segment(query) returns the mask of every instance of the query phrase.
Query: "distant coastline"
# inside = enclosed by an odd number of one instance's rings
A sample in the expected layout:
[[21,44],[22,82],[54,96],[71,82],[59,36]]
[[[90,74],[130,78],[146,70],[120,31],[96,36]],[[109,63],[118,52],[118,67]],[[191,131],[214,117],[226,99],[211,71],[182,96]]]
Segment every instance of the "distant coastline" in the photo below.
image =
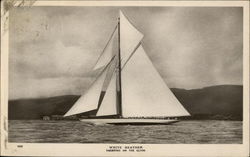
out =
[[[220,85],[218,86],[214,86],[206,87],[199,89],[193,89],[189,90],[176,88],[170,88],[174,94],[187,110],[191,113],[192,117],[183,117],[180,119],[191,120],[230,120],[242,120],[243,106],[243,85]],[[47,98],[37,98],[9,100],[9,120],[21,120],[42,119],[46,116],[54,120],[65,120],[61,118],[66,112],[77,100],[81,96],[77,95],[66,95],[62,96],[59,96]],[[88,116],[92,115],[97,111],[90,111],[82,116]],[[77,118],[72,117],[66,120],[76,120]]]

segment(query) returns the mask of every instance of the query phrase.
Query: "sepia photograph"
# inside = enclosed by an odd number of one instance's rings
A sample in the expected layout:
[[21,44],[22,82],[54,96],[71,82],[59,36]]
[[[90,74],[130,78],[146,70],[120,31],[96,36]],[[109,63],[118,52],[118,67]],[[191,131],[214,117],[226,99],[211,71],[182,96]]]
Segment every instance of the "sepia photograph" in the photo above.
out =
[[[246,146],[249,131],[244,132],[244,126],[248,127],[249,100],[249,86],[248,82],[249,76],[248,58],[249,52],[245,44],[244,27],[246,8],[239,5],[217,6],[198,6],[152,5],[129,5],[125,2],[117,5],[101,5],[97,2],[84,5],[65,5],[55,6],[59,3],[43,5],[36,1],[20,1],[6,1],[1,4],[5,7],[1,14],[9,14],[7,19],[1,18],[2,25],[1,38],[8,35],[7,54],[5,58],[7,74],[6,79],[6,89],[1,85],[1,91],[5,91],[6,95],[2,97],[1,105],[6,102],[5,108],[6,116],[1,117],[1,129],[3,124],[6,131],[5,141],[1,143],[1,149],[7,143],[11,144],[20,143],[16,148],[26,146],[22,144],[64,144],[68,145],[103,144],[105,153],[126,153],[147,153],[149,148],[144,147],[144,144],[160,144],[164,149],[164,145],[186,145],[190,144],[201,145],[231,145]],[[247,152],[244,146],[241,153]]]

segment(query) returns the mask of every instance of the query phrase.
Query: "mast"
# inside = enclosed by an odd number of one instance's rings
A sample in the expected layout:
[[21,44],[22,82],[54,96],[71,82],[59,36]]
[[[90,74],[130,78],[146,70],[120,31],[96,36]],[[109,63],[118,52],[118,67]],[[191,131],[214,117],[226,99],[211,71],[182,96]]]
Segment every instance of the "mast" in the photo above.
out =
[[122,95],[121,80],[121,56],[120,52],[121,54],[120,47],[120,17],[118,17],[118,54],[117,58],[118,62],[118,65],[116,69],[117,70],[116,77],[117,86],[116,87],[117,94],[116,98],[117,112],[118,117],[122,117]]

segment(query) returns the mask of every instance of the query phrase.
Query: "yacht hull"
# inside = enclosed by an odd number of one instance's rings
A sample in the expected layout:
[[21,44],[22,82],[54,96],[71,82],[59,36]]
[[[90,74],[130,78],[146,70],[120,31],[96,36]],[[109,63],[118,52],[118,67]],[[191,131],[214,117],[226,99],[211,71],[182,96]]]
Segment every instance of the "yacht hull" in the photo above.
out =
[[178,120],[162,119],[130,119],[116,118],[118,119],[112,118],[114,119],[80,119],[80,121],[88,123],[97,124],[105,124],[122,125],[165,125],[172,124],[178,122]]

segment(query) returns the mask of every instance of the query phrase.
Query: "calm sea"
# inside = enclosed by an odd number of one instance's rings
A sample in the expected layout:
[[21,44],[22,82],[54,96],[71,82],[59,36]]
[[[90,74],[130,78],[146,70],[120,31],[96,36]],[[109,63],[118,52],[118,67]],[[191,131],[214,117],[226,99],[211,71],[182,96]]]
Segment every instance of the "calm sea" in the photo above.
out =
[[176,144],[180,143],[187,144],[202,144],[200,143],[209,144],[227,144],[242,143],[242,121],[223,121],[217,120],[183,121],[170,125],[134,126],[126,125],[128,126],[102,125],[92,125],[77,121],[53,121],[31,120],[9,120],[9,142],[36,143],[139,143],[172,144]]

